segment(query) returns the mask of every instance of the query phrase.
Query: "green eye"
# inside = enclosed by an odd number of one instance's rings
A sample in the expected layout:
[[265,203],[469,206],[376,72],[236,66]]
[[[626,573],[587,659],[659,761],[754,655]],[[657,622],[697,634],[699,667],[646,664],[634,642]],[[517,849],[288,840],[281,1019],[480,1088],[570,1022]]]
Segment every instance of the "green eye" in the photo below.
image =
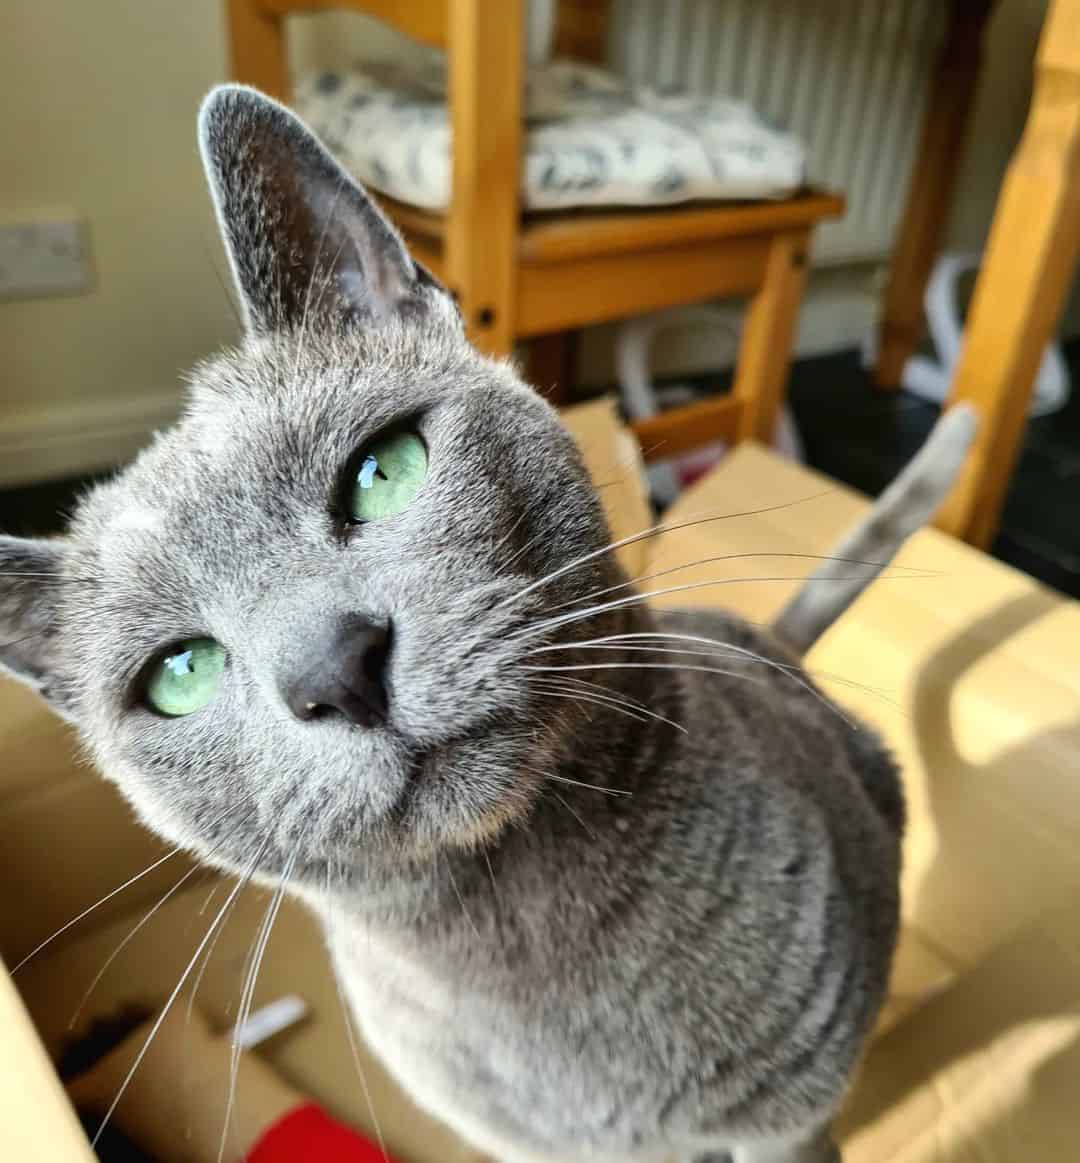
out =
[[365,522],[393,516],[406,508],[417,494],[427,475],[427,453],[423,441],[413,432],[396,432],[377,439],[361,451],[356,479],[351,483],[349,510],[353,520]]
[[182,717],[193,713],[209,703],[216,694],[224,668],[226,656],[223,647],[212,638],[186,640],[179,643],[163,658],[154,664],[146,690],[146,700],[150,707],[166,717]]

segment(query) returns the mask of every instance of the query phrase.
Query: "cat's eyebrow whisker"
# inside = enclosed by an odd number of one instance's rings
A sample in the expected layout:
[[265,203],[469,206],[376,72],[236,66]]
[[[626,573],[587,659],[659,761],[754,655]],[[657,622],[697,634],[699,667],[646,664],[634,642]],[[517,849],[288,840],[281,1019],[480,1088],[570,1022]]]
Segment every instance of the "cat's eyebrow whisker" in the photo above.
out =
[[[496,542],[491,551],[493,555],[497,554],[499,550],[503,547],[529,515],[528,508],[522,510],[518,517],[513,523],[508,531]],[[513,557],[509,560],[513,561]]]
[[[659,570],[649,574],[639,575],[621,583],[595,590],[555,605],[551,609],[556,610],[584,601],[688,569],[719,562],[763,558],[773,558],[838,562],[855,566],[864,566],[875,571],[887,568],[889,563],[877,562],[834,555],[796,552],[736,552],[698,559]],[[917,567],[893,564],[891,569],[906,571],[911,577],[940,577],[940,572]]]
[[224,1155],[232,1118],[242,1048],[239,1036],[240,1031],[250,1015],[259,973],[274,925],[297,861],[297,852],[295,848],[287,858],[274,893],[268,906],[255,944],[252,959],[243,988],[232,1040],[229,1079],[229,1086],[217,1163],[223,1163]]
[[718,521],[764,514],[803,504],[834,492],[834,489],[826,489],[785,503],[729,513],[712,515],[690,519],[672,524],[660,523],[634,534],[629,535],[578,557],[531,583],[495,607],[497,609],[503,605],[518,601],[529,593],[586,564],[591,561],[616,551],[621,548],[659,535]]
[[199,944],[158,1016],[91,1140],[91,1147],[96,1147],[107,1125],[127,1090],[143,1059],[194,968],[201,954],[210,942],[229,906],[233,903],[249,882],[271,842],[269,834],[253,857],[245,872],[236,883]]
[[509,569],[509,567],[523,556],[538,542],[542,540],[545,534],[545,530],[540,530],[514,552],[508,560],[503,565],[504,570]]

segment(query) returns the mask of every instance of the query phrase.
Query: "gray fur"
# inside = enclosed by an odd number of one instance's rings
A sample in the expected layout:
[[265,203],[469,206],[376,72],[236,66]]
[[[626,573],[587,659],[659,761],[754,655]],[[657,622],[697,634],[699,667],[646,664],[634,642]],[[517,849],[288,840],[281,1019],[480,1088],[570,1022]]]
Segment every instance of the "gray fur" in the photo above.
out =
[[[977,415],[971,406],[962,402],[945,412],[920,450],[879,497],[864,520],[844,538],[784,610],[773,625],[777,636],[799,653],[805,653],[880,572],[885,569],[907,539],[934,516],[957,477],[977,430]],[[868,569],[858,568],[872,562]]]
[[[324,920],[334,961],[366,1036],[420,1102],[505,1163],[554,1159],[655,1161],[729,1149],[737,1163],[819,1163],[832,1157],[826,1130],[882,1000],[896,931],[902,801],[894,765],[870,731],[852,729],[772,639],[721,613],[655,613],[634,602],[543,632],[541,620],[625,579],[612,553],[600,552],[610,537],[579,456],[553,411],[505,366],[470,348],[450,299],[413,264],[368,200],[284,110],[247,90],[223,89],[211,94],[200,120],[203,150],[251,327],[242,345],[196,370],[186,416],[118,476],[82,501],[65,540],[44,548],[3,541],[0,616],[6,636],[38,635],[0,655],[5,666],[40,686],[76,721],[94,757],[152,828],[228,870],[242,870],[266,844],[257,875],[272,883],[295,857],[292,886]],[[358,613],[394,625],[388,727],[364,730],[330,717],[302,722],[290,715],[282,693],[328,620]],[[345,529],[337,511],[342,468],[366,438],[413,417],[429,448],[430,476],[409,509],[385,522]],[[140,702],[140,677],[151,658],[178,639],[210,634],[230,656],[218,699],[186,719],[162,720]],[[610,666],[672,656],[586,649],[585,639],[632,632],[695,635],[720,641],[711,671]],[[599,666],[577,674],[670,721],[552,693],[546,664]],[[30,573],[57,571],[69,580],[28,584]]]

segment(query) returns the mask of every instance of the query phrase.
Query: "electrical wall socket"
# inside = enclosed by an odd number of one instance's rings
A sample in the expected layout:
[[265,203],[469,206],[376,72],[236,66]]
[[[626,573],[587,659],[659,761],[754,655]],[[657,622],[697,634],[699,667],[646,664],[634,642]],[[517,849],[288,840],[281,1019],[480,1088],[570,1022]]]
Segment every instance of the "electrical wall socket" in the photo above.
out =
[[57,219],[0,222],[0,298],[12,299],[42,297],[80,293],[89,289],[92,281],[85,227],[77,219]]

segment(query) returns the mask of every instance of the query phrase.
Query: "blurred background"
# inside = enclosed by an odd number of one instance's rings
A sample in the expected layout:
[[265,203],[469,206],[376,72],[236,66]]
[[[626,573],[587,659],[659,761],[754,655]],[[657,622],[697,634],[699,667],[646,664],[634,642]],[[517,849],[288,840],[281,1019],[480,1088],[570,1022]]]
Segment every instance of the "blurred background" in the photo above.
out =
[[[68,0],[9,5],[0,39],[0,91],[6,113],[0,135],[0,525],[11,531],[48,527],[79,479],[124,461],[178,412],[182,375],[196,360],[238,336],[226,271],[195,147],[194,113],[209,86],[230,76],[226,13],[220,0],[117,0],[91,5]],[[604,31],[604,62],[614,74],[635,86],[741,98],[801,142],[812,182],[846,195],[847,213],[815,231],[810,276],[796,330],[790,394],[805,456],[828,472],[874,492],[925,433],[931,414],[916,397],[868,394],[859,349],[873,333],[949,7],[934,0],[866,4],[856,0],[612,0]],[[988,24],[974,106],[940,250],[978,253],[984,241],[1005,168],[1022,130],[1031,94],[1032,60],[1046,7],[1043,0],[1000,0]],[[1062,498],[1080,473],[1080,427],[1069,408],[1033,423],[1020,475],[1014,482],[996,551],[1059,586],[1080,593],[1076,512]],[[742,303],[666,317],[653,335],[648,361],[655,385],[693,393],[713,390],[734,364]],[[421,66],[427,50],[364,13],[300,14],[287,20],[289,67],[297,77],[388,60]],[[618,322],[582,329],[573,378],[561,398],[617,386]],[[1080,314],[1073,295],[1060,331],[1075,365]]]

